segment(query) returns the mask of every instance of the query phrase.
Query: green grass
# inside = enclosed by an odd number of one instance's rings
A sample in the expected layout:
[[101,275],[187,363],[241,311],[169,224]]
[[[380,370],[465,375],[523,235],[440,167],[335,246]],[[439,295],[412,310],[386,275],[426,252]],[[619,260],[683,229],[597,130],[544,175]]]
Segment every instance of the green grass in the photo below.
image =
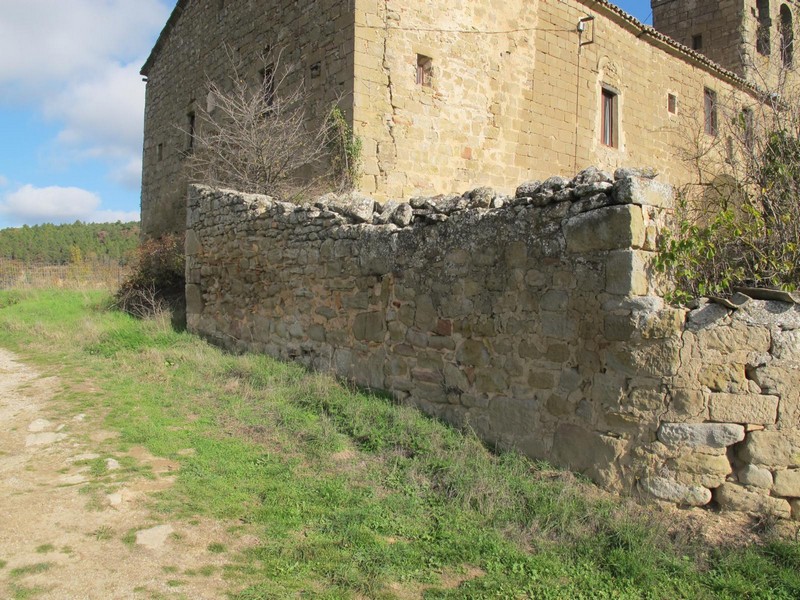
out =
[[11,600],[30,600],[34,599],[42,594],[46,591],[45,588],[38,586],[30,587],[13,584],[10,586],[11,596]]
[[[209,544],[209,553],[225,550],[223,571],[234,598],[387,598],[424,595],[427,599],[452,598],[787,599],[800,597],[800,545],[795,541],[765,538],[763,544],[737,548],[707,546],[679,524],[663,522],[627,502],[606,500],[577,478],[512,454],[492,454],[476,439],[378,396],[355,392],[327,377],[260,356],[230,356],[190,335],[170,330],[167,318],[141,322],[106,309],[107,299],[93,293],[42,292],[16,294],[0,303],[0,345],[17,351],[41,370],[76,385],[89,380],[101,393],[88,395],[66,393],[58,399],[67,411],[107,415],[103,427],[121,432],[114,453],[138,446],[181,463],[175,486],[157,495],[153,509],[169,520],[219,519],[232,526],[230,539]],[[237,533],[255,535],[258,543],[238,550]],[[217,570],[210,565],[196,572],[208,577]],[[92,475],[107,478],[99,460]],[[133,547],[133,531],[122,539]]]
[[49,570],[53,565],[52,563],[42,562],[11,569],[10,576],[14,578],[18,578],[33,575],[41,574]]
[[52,544],[44,544],[39,546],[34,550],[38,553],[44,554],[54,552],[56,549],[54,545]]

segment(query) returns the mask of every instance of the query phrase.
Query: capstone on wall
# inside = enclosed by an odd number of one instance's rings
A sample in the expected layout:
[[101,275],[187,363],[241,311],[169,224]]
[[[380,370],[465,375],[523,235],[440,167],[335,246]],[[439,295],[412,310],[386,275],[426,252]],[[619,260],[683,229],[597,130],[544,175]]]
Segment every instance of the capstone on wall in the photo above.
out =
[[285,82],[287,86],[303,85],[309,100],[309,119],[324,119],[332,105],[338,100],[348,120],[352,110],[354,22],[353,0],[311,0],[304,2],[285,0],[258,2],[251,0],[181,0],[142,72],[147,77],[141,209],[143,235],[153,237],[172,232],[183,233],[185,226],[185,202],[188,179],[186,160],[190,152],[189,115],[208,106],[209,81],[225,87],[231,76],[233,64],[244,65],[242,75],[251,79],[255,90],[261,83],[265,55],[280,61],[275,69],[291,68],[292,72]]
[[798,517],[800,506],[800,311],[795,305],[754,300],[736,311],[706,303],[691,311],[666,305],[660,295],[663,284],[650,268],[661,225],[669,212],[672,190],[641,171],[619,171],[614,177],[591,167],[570,180],[558,176],[520,186],[511,198],[484,187],[465,194],[379,203],[364,195],[322,197],[314,205],[298,206],[263,197],[193,186],[189,195],[187,230],[187,321],[190,329],[228,348],[265,353],[336,373],[369,388],[391,391],[395,398],[460,426],[469,426],[488,442],[585,473],[605,488],[698,507],[715,501],[723,508]]

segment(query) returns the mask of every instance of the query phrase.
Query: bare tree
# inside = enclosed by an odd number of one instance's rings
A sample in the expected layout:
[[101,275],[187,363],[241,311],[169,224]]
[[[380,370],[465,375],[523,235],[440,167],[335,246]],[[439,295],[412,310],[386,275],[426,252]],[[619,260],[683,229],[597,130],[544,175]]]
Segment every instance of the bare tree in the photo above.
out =
[[800,81],[789,60],[792,51],[790,47],[781,53],[782,65],[772,65],[769,75],[754,75],[756,84],[748,93],[738,92],[714,100],[713,109],[718,112],[718,128],[714,129],[701,119],[683,122],[683,137],[685,143],[680,152],[694,173],[693,181],[682,190],[676,225],[662,248],[661,267],[672,274],[684,296],[729,293],[734,287],[743,285],[797,289],[800,285]]
[[229,187],[245,192],[265,194],[286,199],[294,199],[315,186],[335,187],[338,183],[331,153],[335,147],[331,140],[337,139],[339,122],[329,117],[336,104],[326,108],[322,117],[313,118],[309,113],[314,100],[305,87],[301,71],[291,64],[285,64],[280,51],[259,57],[258,70],[233,58],[233,52],[228,50],[229,75],[223,84],[209,80],[206,106],[199,106],[189,134],[191,141],[190,173],[195,180],[218,187]]

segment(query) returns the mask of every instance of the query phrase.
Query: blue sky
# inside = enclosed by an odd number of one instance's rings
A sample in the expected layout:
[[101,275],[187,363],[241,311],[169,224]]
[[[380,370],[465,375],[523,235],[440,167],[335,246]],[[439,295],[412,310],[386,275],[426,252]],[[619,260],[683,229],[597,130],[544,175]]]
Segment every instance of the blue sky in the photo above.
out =
[[[139,72],[176,0],[1,0],[0,24],[0,227],[51,222],[138,220],[139,208],[144,89]],[[621,0],[616,4],[642,21],[650,22],[649,0]]]

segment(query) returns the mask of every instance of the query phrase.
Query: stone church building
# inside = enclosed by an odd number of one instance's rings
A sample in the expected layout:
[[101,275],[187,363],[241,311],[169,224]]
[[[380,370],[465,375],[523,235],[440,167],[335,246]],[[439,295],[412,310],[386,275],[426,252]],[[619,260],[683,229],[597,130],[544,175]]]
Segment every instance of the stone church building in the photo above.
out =
[[321,118],[336,99],[363,144],[363,166],[359,189],[377,198],[407,199],[413,195],[458,192],[484,185],[511,192],[518,183],[555,174],[571,175],[592,164],[604,168],[652,166],[671,184],[686,181],[690,176],[678,150],[689,138],[714,139],[724,135],[725,121],[717,114],[720,98],[732,98],[745,110],[756,101],[755,86],[775,79],[784,67],[793,67],[796,0],[652,0],[653,28],[640,22],[605,0],[491,0],[424,2],[390,0],[179,0],[141,73],[147,79],[142,196],[142,227],[147,236],[184,229],[186,188],[185,161],[191,148],[196,109],[207,101],[208,82],[225,79],[231,50],[244,61],[253,56],[253,69],[267,47],[282,49],[286,60],[294,64],[312,100],[308,115]]

